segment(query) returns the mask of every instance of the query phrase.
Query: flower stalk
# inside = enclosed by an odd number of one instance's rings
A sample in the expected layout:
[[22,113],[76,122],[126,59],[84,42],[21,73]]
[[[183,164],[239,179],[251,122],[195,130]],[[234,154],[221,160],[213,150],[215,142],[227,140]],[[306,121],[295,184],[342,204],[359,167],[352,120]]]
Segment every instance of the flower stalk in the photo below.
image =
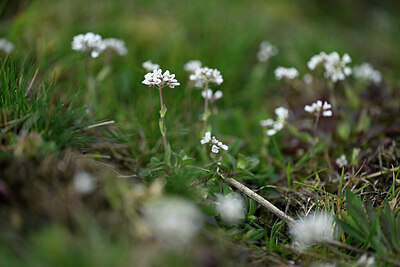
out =
[[165,105],[164,105],[162,93],[162,87],[159,86],[159,90],[160,104],[161,107],[159,112],[160,114],[160,131],[162,136],[164,149],[165,153],[167,153],[168,149],[168,144],[166,135],[165,116],[167,109]]

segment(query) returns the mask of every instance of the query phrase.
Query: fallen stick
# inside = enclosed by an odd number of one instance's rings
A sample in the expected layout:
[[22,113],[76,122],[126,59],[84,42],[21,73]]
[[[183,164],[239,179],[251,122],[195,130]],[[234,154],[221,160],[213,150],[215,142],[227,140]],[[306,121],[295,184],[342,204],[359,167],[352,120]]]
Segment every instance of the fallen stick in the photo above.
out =
[[293,218],[286,214],[264,198],[256,193],[252,190],[236,180],[232,178],[224,178],[227,182],[252,199],[271,212],[278,217],[283,220],[290,225],[292,225],[296,222]]

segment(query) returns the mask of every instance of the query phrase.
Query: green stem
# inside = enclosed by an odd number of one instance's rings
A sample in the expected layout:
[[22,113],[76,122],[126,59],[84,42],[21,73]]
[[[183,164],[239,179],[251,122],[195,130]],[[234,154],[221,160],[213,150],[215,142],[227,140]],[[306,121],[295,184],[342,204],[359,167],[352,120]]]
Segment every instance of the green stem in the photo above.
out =
[[159,87],[160,104],[161,106],[160,115],[162,122],[162,130],[161,132],[163,140],[164,150],[166,154],[168,149],[167,142],[166,133],[165,118],[166,108],[163,102],[162,89],[162,87]]
[[203,119],[204,121],[203,131],[205,132],[207,129],[208,110],[208,81],[206,81],[204,90],[205,94],[204,111]]

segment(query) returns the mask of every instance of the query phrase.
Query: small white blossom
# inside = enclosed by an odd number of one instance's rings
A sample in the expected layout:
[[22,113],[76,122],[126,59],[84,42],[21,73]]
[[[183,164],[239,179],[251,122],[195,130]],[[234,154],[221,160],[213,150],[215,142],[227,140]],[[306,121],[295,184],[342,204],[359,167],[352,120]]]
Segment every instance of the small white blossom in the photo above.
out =
[[355,78],[368,82],[372,83],[377,84],[381,83],[382,79],[382,75],[379,71],[374,69],[371,64],[367,63],[361,63],[363,64],[354,67],[353,70],[353,74]]
[[147,61],[142,63],[142,67],[148,72],[151,72],[155,70],[160,68],[160,65],[152,62],[153,61],[149,60]]
[[241,222],[245,217],[246,210],[245,208],[245,204],[241,196],[235,193],[226,196],[220,195],[217,196],[216,208],[223,221],[232,225]]
[[188,61],[184,66],[184,70],[190,73],[195,73],[196,70],[200,68],[201,68],[202,64],[201,61],[197,60],[190,60],[192,61]]
[[219,90],[214,93],[213,92],[211,89],[209,89],[206,91],[202,90],[201,94],[203,98],[207,98],[213,102],[223,97],[223,95],[222,91]]
[[316,213],[310,214],[304,218],[295,222],[294,224],[290,226],[290,232],[294,239],[298,242],[304,245],[308,246],[316,242],[318,242],[322,239],[331,239],[333,232],[333,223],[334,221],[332,215],[325,213]]
[[346,65],[351,62],[351,58],[348,54],[344,54],[341,58],[337,52],[333,52],[327,55],[324,51],[319,54],[313,56],[307,64],[310,70],[314,70],[317,66],[323,64],[324,70],[325,68],[324,77],[327,79],[331,79],[335,83],[340,80],[344,80],[346,76],[349,76],[352,72],[351,68]]
[[200,142],[201,142],[202,146],[203,145],[210,142],[211,140],[211,132],[207,131],[209,132],[206,132],[204,137],[202,138]]
[[333,115],[332,114],[331,105],[326,101],[322,102],[321,100],[317,100],[316,102],[312,103],[312,106],[306,105],[304,109],[307,112],[312,113],[316,116],[317,116],[321,115],[325,117],[329,117]]
[[202,145],[206,144],[210,144],[211,148],[211,152],[215,153],[215,154],[219,153],[219,150],[222,149],[226,151],[230,148],[229,147],[218,140],[217,140],[215,136],[212,136],[211,138],[211,134],[208,130],[208,132],[206,132],[204,137],[202,138],[200,142]]
[[299,73],[296,68],[287,68],[280,66],[279,67],[275,69],[274,73],[277,80],[281,80],[282,78],[291,80],[299,76]]
[[346,156],[347,155],[342,154],[340,157],[335,160],[336,165],[340,168],[345,167],[348,163]]
[[125,55],[127,54],[127,50],[125,44],[126,43],[122,40],[114,38],[108,38],[103,40],[104,50],[109,49],[113,50],[118,54],[121,56]]
[[309,60],[307,64],[309,69],[312,70],[314,70],[316,67],[324,62],[325,62],[327,54],[324,52],[320,52],[320,54],[315,55]]
[[153,86],[157,86],[161,88],[166,87],[174,88],[175,86],[179,86],[180,84],[175,78],[175,74],[170,74],[169,70],[165,71],[162,75],[162,71],[161,69],[157,69],[152,72],[147,73],[144,77],[145,77],[145,79],[142,83],[151,87]]
[[264,62],[268,61],[269,58],[276,55],[278,52],[278,51],[277,47],[273,45],[268,41],[264,41],[262,42],[261,42],[259,50],[257,54],[257,57],[260,62]]
[[308,85],[312,84],[313,80],[313,76],[309,73],[308,73],[304,75],[303,78],[304,83]]
[[223,82],[223,78],[219,70],[206,67],[202,67],[195,70],[194,74],[191,74],[189,78],[190,80],[195,81],[195,86],[200,88],[205,86],[204,85],[207,83],[213,83],[219,85]]
[[203,218],[201,213],[197,207],[187,200],[176,198],[167,198],[163,199],[158,199],[145,203],[143,211],[145,220],[153,232],[156,239],[160,241],[162,245],[175,247],[185,245],[189,243],[201,227]]
[[93,32],[89,32],[85,34],[81,34],[74,36],[72,43],[72,49],[77,51],[90,52],[91,56],[94,58],[98,57],[99,54],[104,50],[105,46],[103,43],[102,37],[98,34],[92,33]]
[[364,267],[374,266],[375,264],[375,260],[374,256],[369,256],[368,258],[368,254],[364,253],[358,260],[356,263],[357,263],[357,266],[366,266]]
[[0,50],[2,50],[7,54],[9,54],[13,51],[14,47],[13,43],[12,43],[5,38],[0,38]]
[[97,185],[95,177],[89,173],[84,171],[81,171],[76,173],[73,177],[73,184],[76,191],[82,194],[87,194],[91,192],[95,189]]
[[283,129],[284,125],[285,125],[289,114],[287,109],[283,107],[279,107],[275,109],[275,113],[277,117],[276,121],[272,119],[268,119],[260,121],[260,125],[263,127],[269,128],[266,132],[268,136],[272,136],[276,134],[278,132]]

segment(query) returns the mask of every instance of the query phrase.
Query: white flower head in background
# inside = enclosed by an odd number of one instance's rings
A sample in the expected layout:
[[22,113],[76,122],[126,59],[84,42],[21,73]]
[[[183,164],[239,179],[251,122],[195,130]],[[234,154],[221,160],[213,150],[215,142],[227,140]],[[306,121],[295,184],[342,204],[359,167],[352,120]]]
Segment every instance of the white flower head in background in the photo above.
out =
[[10,54],[13,51],[14,47],[13,43],[9,41],[5,38],[0,38],[0,50],[3,50],[6,54]]
[[209,144],[211,147],[211,152],[215,154],[218,154],[221,148],[222,149],[226,151],[230,148],[229,147],[218,140],[217,140],[215,136],[211,136],[211,134],[208,130],[208,132],[206,132],[204,137],[202,138],[200,142],[202,145]]
[[196,70],[200,68],[201,68],[202,64],[201,61],[197,60],[190,60],[192,61],[188,61],[184,66],[184,70],[190,73],[195,73]]
[[257,54],[257,57],[260,62],[264,62],[268,61],[270,57],[275,56],[278,52],[278,51],[277,47],[273,45],[268,41],[264,41],[262,42],[261,42],[259,50]]
[[277,80],[281,80],[283,78],[289,80],[295,79],[295,78],[299,76],[299,73],[296,68],[287,68],[280,66],[275,69],[274,73]]
[[375,266],[375,260],[374,256],[367,256],[369,255],[365,253],[356,261],[357,266],[364,266],[366,267]]
[[95,177],[91,174],[85,171],[78,171],[73,177],[73,182],[74,188],[78,193],[85,194],[91,193],[96,188],[97,184]]
[[74,36],[72,43],[72,49],[78,51],[86,52],[90,52],[91,56],[94,58],[98,57],[99,54],[103,51],[105,47],[103,43],[102,37],[98,34],[92,33],[93,32],[89,32],[85,34],[81,34]]
[[263,127],[268,128],[266,132],[268,136],[272,136],[276,134],[278,132],[283,129],[284,125],[285,125],[289,115],[288,109],[287,109],[283,107],[280,107],[275,109],[275,113],[277,117],[276,121],[272,119],[268,119],[260,121],[260,125]]
[[219,70],[206,67],[202,67],[195,70],[194,74],[190,75],[189,79],[195,82],[195,86],[201,88],[207,83],[213,83],[217,85],[219,85],[223,82],[223,78]]
[[360,65],[354,67],[353,70],[353,74],[355,78],[371,83],[377,84],[381,83],[382,79],[382,75],[379,71],[374,69],[371,64],[365,62]]
[[327,213],[321,212],[316,212],[308,215],[301,219],[296,221],[293,225],[290,226],[290,232],[296,242],[306,246],[323,241],[325,239],[331,239],[334,232],[333,224],[334,220],[332,215]]
[[352,69],[346,65],[351,62],[350,56],[346,53],[341,57],[337,52],[333,52],[327,55],[324,51],[319,54],[313,56],[307,64],[310,70],[314,70],[318,65],[323,65],[325,71],[324,76],[325,78],[330,80],[335,83],[339,81],[343,80],[352,73]]
[[198,208],[192,203],[186,199],[174,198],[164,198],[160,199],[152,200],[144,204],[143,211],[145,222],[150,226],[155,238],[168,248],[180,247],[189,243],[193,238],[201,227],[203,219],[202,215]]
[[304,83],[308,85],[311,85],[313,81],[313,77],[310,73],[306,73],[305,75],[304,73],[303,79]]
[[223,221],[231,225],[239,223],[245,219],[246,210],[244,201],[242,197],[236,193],[232,193],[225,196],[223,195],[217,195],[216,208]]
[[147,73],[144,77],[146,78],[142,82],[142,83],[151,87],[155,87],[156,86],[160,88],[166,87],[173,88],[180,85],[180,83],[175,78],[175,74],[171,74],[168,70],[163,73],[161,69],[157,69],[152,72]]
[[106,38],[108,39],[103,39],[104,50],[108,49],[113,50],[118,54],[121,56],[123,56],[127,54],[127,49],[125,45],[125,42],[122,40],[114,38]]
[[344,167],[348,165],[348,162],[345,154],[342,154],[340,157],[335,160],[336,165],[340,168]]
[[330,117],[334,114],[332,114],[331,105],[326,101],[322,102],[321,100],[317,100],[316,102],[312,103],[312,106],[306,105],[304,109],[307,112],[314,114],[315,116],[319,116],[321,115],[324,117]]
[[151,72],[155,70],[160,68],[160,65],[152,62],[153,61],[149,60],[147,61],[142,63],[142,67],[148,72]]
[[205,98],[207,97],[211,102],[213,102],[223,97],[223,95],[222,91],[218,90],[214,93],[213,92],[211,89],[206,90],[208,91],[204,91],[204,89],[201,93],[202,97]]

